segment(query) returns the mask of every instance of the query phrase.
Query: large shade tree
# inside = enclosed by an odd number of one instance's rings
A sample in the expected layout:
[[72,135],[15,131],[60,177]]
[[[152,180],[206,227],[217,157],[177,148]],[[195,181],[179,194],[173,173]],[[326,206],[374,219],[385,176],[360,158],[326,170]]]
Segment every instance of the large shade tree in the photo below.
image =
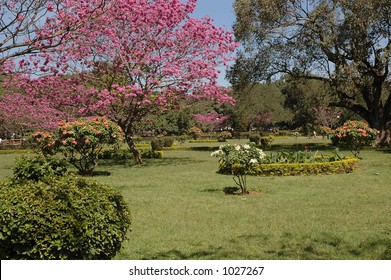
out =
[[237,20],[234,28],[237,39],[243,43],[237,62],[230,71],[231,82],[236,86],[244,85],[251,81],[265,80],[284,74],[302,78],[316,79],[329,84],[334,98],[330,105],[346,108],[356,113],[368,122],[370,126],[381,131],[380,140],[382,144],[391,143],[391,94],[385,87],[390,78],[391,42],[391,1],[385,0],[236,0],[234,6]]

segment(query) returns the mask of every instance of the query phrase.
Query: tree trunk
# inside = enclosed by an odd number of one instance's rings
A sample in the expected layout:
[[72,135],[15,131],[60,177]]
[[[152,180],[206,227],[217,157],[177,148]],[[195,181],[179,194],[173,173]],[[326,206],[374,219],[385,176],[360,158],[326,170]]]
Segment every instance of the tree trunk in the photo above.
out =
[[143,164],[143,161],[139,152],[136,148],[132,136],[131,136],[126,133],[125,134],[125,138],[128,145],[132,153],[137,164]]
[[383,147],[387,146],[391,146],[391,121],[388,121],[388,122],[385,127],[385,128],[380,130],[379,141],[379,146]]

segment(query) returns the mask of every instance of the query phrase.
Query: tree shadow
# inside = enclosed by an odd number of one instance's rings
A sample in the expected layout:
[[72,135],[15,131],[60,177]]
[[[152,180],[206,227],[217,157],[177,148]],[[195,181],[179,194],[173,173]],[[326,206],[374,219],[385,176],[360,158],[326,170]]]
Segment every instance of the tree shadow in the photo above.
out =
[[206,189],[204,189],[200,192],[214,193],[217,193],[222,191],[221,189],[215,188],[210,188]]
[[[188,253],[178,249],[173,249],[146,255],[141,259],[146,260],[188,260],[211,259],[258,259],[281,260],[335,260],[344,259],[391,260],[391,240],[386,238],[374,238],[363,241],[358,244],[346,240],[341,236],[332,232],[321,232],[314,235],[296,235],[290,232],[282,232],[278,237],[271,234],[255,233],[257,234],[242,234],[227,240],[227,247],[210,245],[206,248],[190,248]],[[254,249],[248,250],[249,243]]]
[[377,148],[376,151],[381,151],[379,152],[387,153],[391,154],[391,147],[387,147],[383,148]]
[[170,250],[163,252],[158,252],[158,253],[154,255],[148,256],[147,257],[142,259],[143,260],[187,260],[208,259],[216,259],[222,249],[222,247],[218,247],[211,246],[210,245],[208,249],[200,250],[189,253],[185,253],[179,250],[175,249]]
[[240,193],[240,188],[236,187],[225,187],[223,190],[224,193],[228,195],[235,195],[239,193]]
[[144,159],[144,163],[140,165],[135,162],[135,161],[131,159],[127,160],[100,160],[99,162],[99,166],[112,167],[116,166],[129,167],[147,168],[151,167],[162,166],[167,166],[171,165],[176,166],[182,165],[180,166],[186,165],[205,162],[204,160],[199,160],[189,157],[168,157],[170,158],[152,159]]
[[334,150],[336,147],[331,144],[313,143],[298,143],[296,144],[273,144],[269,149],[268,147],[267,151],[277,151],[282,149],[285,150],[291,150],[295,151],[300,150],[305,150],[318,151],[316,150],[323,151]]
[[146,159],[144,164],[141,166],[148,168],[148,167],[165,166],[181,166],[199,163],[206,162],[205,160],[199,160],[189,157],[168,157],[170,158],[154,159]]

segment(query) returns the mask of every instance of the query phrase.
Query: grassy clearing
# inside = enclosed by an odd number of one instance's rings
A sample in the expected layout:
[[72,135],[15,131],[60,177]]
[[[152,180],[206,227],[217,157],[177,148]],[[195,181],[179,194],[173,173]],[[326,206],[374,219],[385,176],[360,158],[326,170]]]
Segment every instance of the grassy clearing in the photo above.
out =
[[[391,259],[391,154],[385,151],[367,150],[362,152],[363,159],[359,170],[350,174],[291,177],[252,177],[248,179],[248,188],[259,193],[246,196],[227,195],[223,193],[223,188],[236,186],[230,176],[217,174],[217,159],[210,156],[210,151],[196,151],[179,150],[164,152],[164,160],[148,160],[145,166],[133,166],[131,162],[124,163],[101,162],[98,171],[110,171],[111,176],[98,176],[93,179],[112,185],[120,190],[129,204],[132,214],[132,230],[117,259]],[[0,155],[0,180],[11,175],[12,160],[18,155]],[[276,140],[275,145],[301,143],[305,144],[311,140],[303,138],[298,140],[286,139]],[[221,143],[210,143],[205,145],[218,147]]]

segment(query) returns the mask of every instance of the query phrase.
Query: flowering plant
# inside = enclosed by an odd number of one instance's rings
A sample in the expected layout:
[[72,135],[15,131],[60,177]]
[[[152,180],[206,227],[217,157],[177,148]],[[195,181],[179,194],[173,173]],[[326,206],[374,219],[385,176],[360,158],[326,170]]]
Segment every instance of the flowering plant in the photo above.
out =
[[367,123],[359,121],[348,121],[338,128],[333,131],[333,135],[331,139],[335,145],[350,148],[355,157],[358,157],[361,149],[365,146],[369,146],[373,144],[379,132],[378,130],[370,128]]
[[44,155],[54,154],[57,152],[61,152],[70,163],[77,168],[81,175],[91,175],[98,162],[98,156],[104,145],[112,145],[117,143],[122,140],[123,134],[122,130],[115,124],[109,121],[104,117],[94,117],[96,118],[82,119],[72,122],[60,122],[57,130],[55,133],[41,132],[35,133],[33,139],[37,143],[39,148]]
[[242,194],[248,193],[247,188],[246,180],[246,176],[249,172],[253,166],[261,162],[266,156],[264,152],[260,149],[256,148],[254,142],[249,144],[239,145],[238,144],[232,145],[229,144],[220,146],[218,150],[214,152],[210,155],[219,158],[219,162],[220,166],[219,172],[223,173],[228,169],[233,176],[233,179],[237,185],[241,188]]
[[39,131],[41,132],[36,132],[32,135],[32,139],[34,143],[35,142],[38,149],[44,156],[49,155],[51,155],[55,153],[55,149],[56,142],[53,133],[47,132],[43,132]]
[[194,126],[192,127],[188,130],[188,134],[189,134],[194,138],[192,139],[196,140],[203,135],[203,131],[199,128]]

